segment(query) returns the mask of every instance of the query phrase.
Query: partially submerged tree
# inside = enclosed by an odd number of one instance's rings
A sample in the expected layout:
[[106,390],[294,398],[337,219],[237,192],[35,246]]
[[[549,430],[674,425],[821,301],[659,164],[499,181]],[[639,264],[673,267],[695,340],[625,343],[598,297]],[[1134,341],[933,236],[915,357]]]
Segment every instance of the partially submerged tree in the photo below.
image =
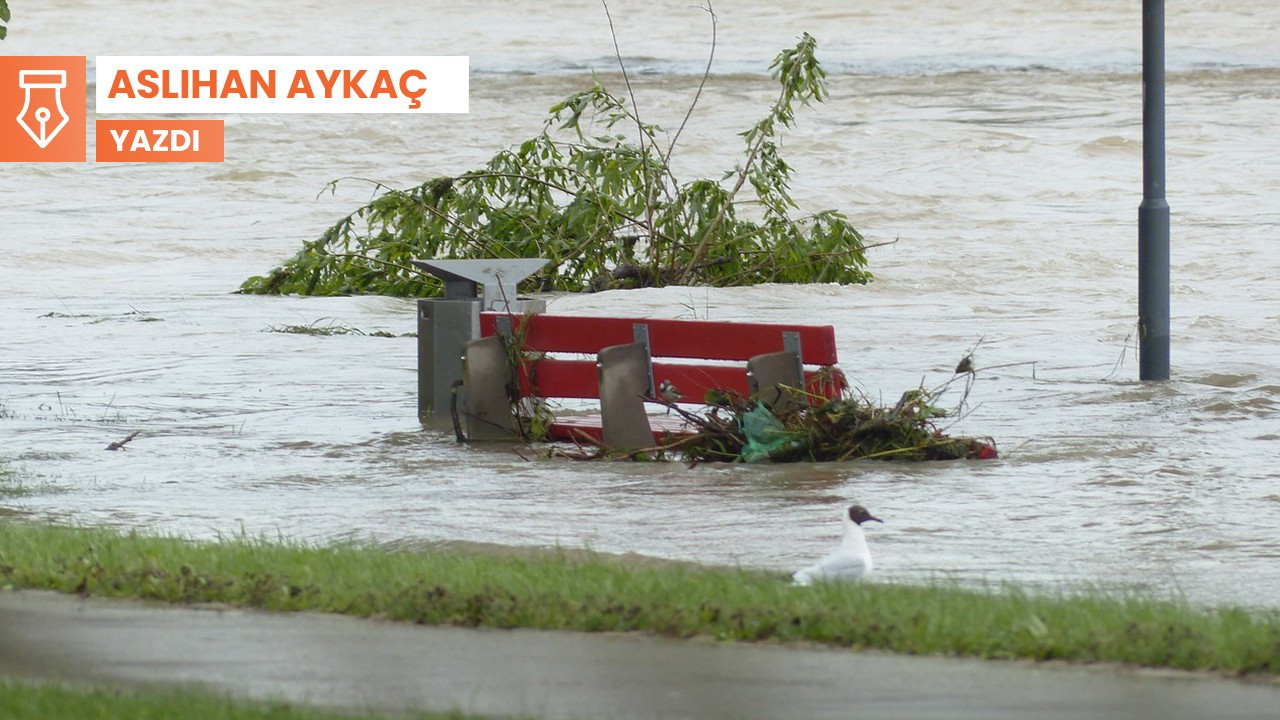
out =
[[521,287],[530,290],[580,290],[683,284],[726,286],[771,282],[800,283],[820,282],[865,283],[869,280],[862,236],[841,212],[830,210],[801,215],[789,192],[792,169],[781,157],[778,142],[782,129],[793,126],[796,108],[827,98],[825,75],[815,56],[816,40],[806,32],[795,47],[782,51],[769,68],[780,92],[764,118],[740,134],[745,140],[744,156],[720,179],[681,180],[671,171],[671,156],[709,75],[711,61],[680,128],[673,135],[641,119],[635,104],[609,92],[599,81],[553,106],[541,132],[518,146],[496,153],[483,168],[452,177],[438,177],[408,189],[389,189],[324,232],[286,263],[264,276],[248,278],[240,289],[246,293],[434,295],[439,283],[412,268],[410,260],[503,257],[543,257],[551,262]]

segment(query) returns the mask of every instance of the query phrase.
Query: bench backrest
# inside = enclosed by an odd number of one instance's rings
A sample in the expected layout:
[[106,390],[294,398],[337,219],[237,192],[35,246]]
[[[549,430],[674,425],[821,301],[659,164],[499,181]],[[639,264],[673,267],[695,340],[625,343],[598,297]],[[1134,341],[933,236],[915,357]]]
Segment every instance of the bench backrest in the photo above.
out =
[[[498,335],[500,322],[523,340],[525,349],[551,353],[597,354],[602,348],[636,342],[638,325],[647,332],[655,386],[666,380],[677,386],[689,402],[701,402],[707,390],[712,389],[749,393],[745,365],[670,362],[658,358],[670,358],[744,362],[756,356],[786,349],[783,333],[794,333],[805,365],[828,367],[837,363],[834,327],[826,326],[632,318],[563,316],[542,314],[526,315],[486,312],[480,316],[480,336]],[[599,398],[596,360],[548,357],[520,370],[521,395],[570,398]],[[832,397],[844,389],[841,375],[820,370],[805,370],[809,391]]]

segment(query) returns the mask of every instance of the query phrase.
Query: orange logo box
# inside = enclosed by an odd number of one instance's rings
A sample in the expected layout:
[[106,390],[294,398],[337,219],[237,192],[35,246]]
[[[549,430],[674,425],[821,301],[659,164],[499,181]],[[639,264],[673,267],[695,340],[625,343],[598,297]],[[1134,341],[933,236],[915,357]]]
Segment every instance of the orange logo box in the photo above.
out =
[[82,56],[0,56],[0,162],[84,162],[86,158],[86,58]]
[[96,125],[96,161],[101,162],[222,162],[224,158],[224,122],[220,120],[97,120]]

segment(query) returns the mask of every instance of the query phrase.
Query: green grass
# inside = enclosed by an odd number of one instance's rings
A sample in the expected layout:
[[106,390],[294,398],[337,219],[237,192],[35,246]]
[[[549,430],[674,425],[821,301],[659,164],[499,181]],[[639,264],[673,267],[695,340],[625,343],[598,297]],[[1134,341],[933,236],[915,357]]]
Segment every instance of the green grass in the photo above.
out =
[[1280,672],[1280,614],[1230,609],[1199,609],[1182,602],[1095,592],[1066,596],[1036,595],[1020,591],[982,592],[955,587],[872,584],[793,587],[778,573],[631,561],[604,555],[569,551],[529,552],[398,551],[356,546],[317,547],[239,539],[218,543],[199,543],[93,529],[64,528],[0,521],[0,588],[39,588],[101,596],[142,598],[177,603],[215,602],[278,611],[312,610],[428,624],[591,631],[637,631],[676,637],[706,636],[735,641],[801,641],[903,653],[1121,663],[1245,674]]
[[[59,686],[55,684],[32,684],[0,679],[0,717],[9,720],[171,720],[178,718],[185,720],[372,720],[391,716],[318,710],[281,702],[257,703],[204,692],[184,690],[116,690]],[[455,713],[437,714],[420,713],[407,716],[399,715],[394,717],[421,720],[465,720],[478,717]]]

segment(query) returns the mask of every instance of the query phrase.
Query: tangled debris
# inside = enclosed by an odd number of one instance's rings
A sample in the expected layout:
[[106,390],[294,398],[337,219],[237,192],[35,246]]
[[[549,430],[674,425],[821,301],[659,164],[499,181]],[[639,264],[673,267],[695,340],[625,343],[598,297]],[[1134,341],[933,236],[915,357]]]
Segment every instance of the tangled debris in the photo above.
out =
[[111,442],[105,449],[109,451],[116,451],[124,449],[125,445],[134,439],[139,435],[140,431],[134,431],[120,441]]
[[783,388],[796,402],[776,403],[783,409],[776,413],[764,404],[732,392],[712,391],[705,400],[711,408],[706,414],[692,413],[670,402],[657,401],[681,416],[695,432],[686,436],[665,436],[663,444],[623,453],[601,445],[553,451],[554,455],[582,460],[617,459],[683,460],[692,464],[707,462],[815,462],[869,459],[912,461],[970,459],[995,459],[998,455],[992,438],[953,437],[946,434],[934,421],[953,414],[935,404],[945,386],[933,391],[920,388],[906,391],[892,407],[879,407],[864,396],[848,391],[836,399],[819,398],[794,388]]

